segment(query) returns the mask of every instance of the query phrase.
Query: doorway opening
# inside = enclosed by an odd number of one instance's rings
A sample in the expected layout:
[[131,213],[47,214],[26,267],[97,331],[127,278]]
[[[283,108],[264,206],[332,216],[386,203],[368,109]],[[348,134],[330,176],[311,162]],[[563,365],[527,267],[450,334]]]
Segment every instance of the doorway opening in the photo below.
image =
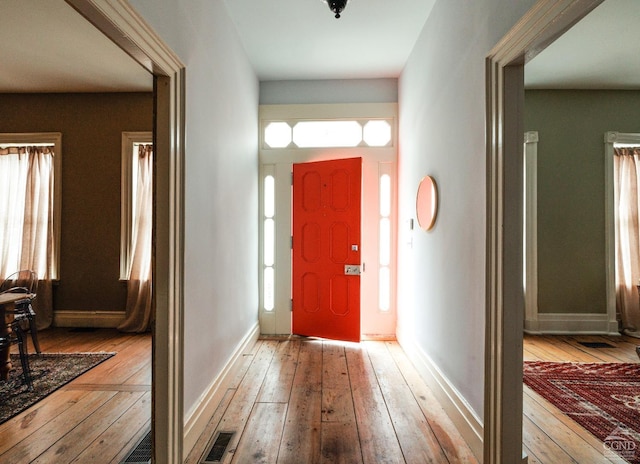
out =
[[524,64],[570,28],[598,5],[600,0],[580,0],[568,3],[549,0],[539,0],[489,53],[486,63],[487,100],[487,276],[484,429],[484,463],[515,462],[526,462],[522,446],[522,403],[524,299],[523,290],[523,148]]
[[184,110],[185,92],[184,65],[133,9],[125,7],[118,0],[65,0],[78,12],[154,76],[154,151],[156,157],[154,176],[155,180],[154,207],[154,254],[153,270],[155,290],[154,298],[152,369],[152,423],[153,463],[183,462],[183,421],[182,392],[182,326],[183,312],[182,277],[183,273],[184,147]]
[[259,314],[261,333],[271,335],[288,335],[292,333],[293,288],[292,283],[292,173],[294,164],[353,158],[362,158],[362,208],[360,261],[361,271],[360,311],[361,321],[360,339],[395,339],[396,318],[395,301],[396,171],[397,147],[396,138],[397,104],[342,104],[338,105],[266,105],[260,107],[261,130],[260,135],[260,301]]

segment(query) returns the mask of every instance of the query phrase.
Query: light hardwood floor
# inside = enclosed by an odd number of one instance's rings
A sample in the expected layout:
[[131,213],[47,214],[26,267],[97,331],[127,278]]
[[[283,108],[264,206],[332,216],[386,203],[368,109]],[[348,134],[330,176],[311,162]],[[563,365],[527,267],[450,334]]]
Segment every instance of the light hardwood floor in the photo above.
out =
[[243,365],[186,462],[190,464],[198,463],[208,448],[208,442],[219,431],[235,433],[222,462],[242,464],[251,463],[283,463],[300,464],[323,463],[477,463],[476,459],[449,419],[395,342],[364,342],[359,344],[303,339],[288,340],[260,340],[245,358]]
[[[551,404],[525,385],[523,405],[524,412],[523,423],[523,442],[531,464],[561,464],[566,463],[593,464],[613,462],[625,463],[622,459],[609,460],[603,455],[604,449],[600,441]],[[640,340],[625,336],[618,337],[600,336],[524,336],[524,359],[532,361],[581,362],[629,362],[636,363],[640,361],[635,352],[636,344],[640,344]],[[615,348],[587,348],[579,342],[606,342]]]
[[[118,352],[115,356],[92,369],[17,416],[0,425],[0,463],[20,464],[25,463],[120,463],[150,427],[151,413],[151,336],[122,334],[112,329],[101,329],[94,332],[74,332],[67,329],[49,329],[39,333],[41,350],[46,353],[99,351]],[[35,353],[31,344],[28,352]]]
[[[477,462],[466,444],[395,342],[365,342],[357,344],[307,340],[260,340],[245,357],[215,414],[187,460],[188,464],[197,463],[217,430],[237,432],[223,463],[382,463],[427,462],[440,463]],[[124,334],[104,329],[89,333],[54,329],[41,332],[41,344],[44,352],[117,351],[116,356],[81,376],[36,405],[0,426],[0,463],[119,463],[150,427],[151,337]],[[524,446],[531,464],[606,463],[601,443],[528,387],[524,387]],[[638,340],[627,337],[575,336],[524,336],[524,360],[591,362],[639,362],[635,349]],[[581,341],[606,341],[616,348],[590,348],[580,345]]]

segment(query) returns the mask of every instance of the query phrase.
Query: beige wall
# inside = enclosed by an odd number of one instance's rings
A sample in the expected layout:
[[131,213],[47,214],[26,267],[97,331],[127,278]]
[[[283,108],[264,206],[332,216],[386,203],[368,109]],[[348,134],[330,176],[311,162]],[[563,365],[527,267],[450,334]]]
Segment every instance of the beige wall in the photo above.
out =
[[525,130],[538,132],[538,260],[538,312],[543,313],[606,313],[606,286],[604,208],[604,135],[606,131],[640,132],[640,91],[528,90],[525,96]]
[[102,94],[0,94],[0,132],[62,132],[62,205],[60,283],[54,289],[54,310],[123,311],[126,303],[126,285],[119,281],[121,136],[122,131],[152,131],[153,98],[151,93],[110,93]]

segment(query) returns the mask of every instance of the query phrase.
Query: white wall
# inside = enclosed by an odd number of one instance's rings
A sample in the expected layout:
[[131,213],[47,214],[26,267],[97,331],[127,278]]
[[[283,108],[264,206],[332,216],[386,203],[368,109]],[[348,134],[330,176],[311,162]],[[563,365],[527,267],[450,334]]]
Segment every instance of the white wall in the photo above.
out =
[[398,99],[398,80],[394,78],[379,78],[375,79],[325,80],[264,81],[260,83],[260,104],[266,105],[287,104],[366,103],[396,103]]
[[258,207],[258,105],[259,85],[222,1],[198,0],[185,1],[173,0],[130,0],[132,4],[186,65],[186,132],[185,233],[184,410],[187,418],[202,394],[221,371],[239,342],[257,324],[258,292],[257,279]]
[[[434,363],[451,385],[465,400],[479,419],[483,417],[485,301],[486,222],[485,87],[485,57],[498,41],[536,1],[532,0],[437,0],[399,81],[400,144],[399,161],[399,193],[398,332],[401,340],[417,348]],[[434,229],[426,233],[417,227],[409,231],[408,220],[415,217],[415,197],[420,179],[429,174],[435,177],[439,188],[440,208]]]

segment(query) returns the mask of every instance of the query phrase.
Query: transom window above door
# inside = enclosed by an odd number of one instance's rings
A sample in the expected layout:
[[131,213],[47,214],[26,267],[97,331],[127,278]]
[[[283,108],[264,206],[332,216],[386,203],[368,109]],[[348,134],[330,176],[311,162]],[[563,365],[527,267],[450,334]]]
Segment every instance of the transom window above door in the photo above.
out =
[[386,147],[391,146],[393,141],[392,121],[384,119],[346,120],[333,120],[276,121],[269,121],[264,126],[263,140],[265,149],[300,148],[321,148],[356,147],[360,146],[369,147]]

